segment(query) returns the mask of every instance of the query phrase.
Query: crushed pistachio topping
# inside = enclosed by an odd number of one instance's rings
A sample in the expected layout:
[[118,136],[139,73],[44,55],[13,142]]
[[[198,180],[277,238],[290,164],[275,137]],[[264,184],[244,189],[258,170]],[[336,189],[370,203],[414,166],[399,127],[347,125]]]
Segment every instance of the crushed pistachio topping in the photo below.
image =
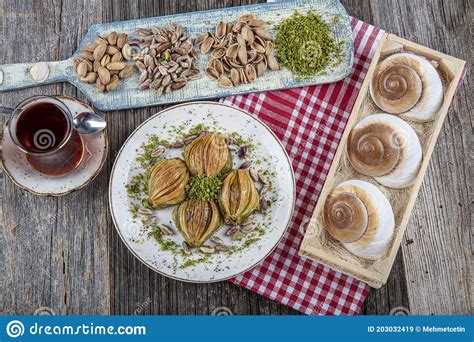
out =
[[141,201],[144,194],[146,194],[147,188],[145,178],[145,173],[144,173],[133,176],[130,181],[126,186],[126,189],[128,194],[130,198],[137,201]]
[[186,187],[186,191],[190,199],[197,200],[203,200],[208,201],[217,200],[222,186],[222,182],[220,178],[216,177],[209,177],[205,175],[200,175],[191,177]]
[[161,157],[154,157],[152,153],[158,146],[162,146],[167,148],[171,146],[170,142],[166,140],[161,140],[155,135],[151,135],[148,142],[141,145],[140,153],[137,155],[136,159],[140,164],[142,168],[146,169],[156,163]]
[[[309,78],[317,75],[323,72],[326,67],[340,63],[342,58],[341,45],[346,42],[336,43],[328,24],[323,21],[320,16],[311,11],[303,15],[296,11],[288,18],[283,20],[276,26],[277,34],[275,40],[275,45],[280,61],[285,65],[300,79]],[[338,21],[333,18],[333,23]]]
[[204,255],[204,256],[197,258],[189,258],[183,263],[178,267],[181,269],[183,269],[200,264],[205,262],[209,259],[209,255]]

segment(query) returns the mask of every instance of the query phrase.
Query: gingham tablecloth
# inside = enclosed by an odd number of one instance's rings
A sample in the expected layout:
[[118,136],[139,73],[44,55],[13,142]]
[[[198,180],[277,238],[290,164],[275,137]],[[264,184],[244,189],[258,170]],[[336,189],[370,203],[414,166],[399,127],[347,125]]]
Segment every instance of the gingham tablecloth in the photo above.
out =
[[349,315],[358,313],[368,293],[368,285],[331,269],[316,262],[298,255],[298,251],[304,235],[307,224],[312,214],[348,119],[373,56],[382,36],[383,31],[354,18],[350,20],[353,32],[355,54],[353,72],[345,79],[334,84],[228,97],[220,101],[238,107],[255,115],[267,124],[281,140],[291,160],[295,172],[296,190],[296,206],[291,223],[282,240],[273,253],[260,264],[251,270],[231,280],[236,284],[307,314],[336,315]]

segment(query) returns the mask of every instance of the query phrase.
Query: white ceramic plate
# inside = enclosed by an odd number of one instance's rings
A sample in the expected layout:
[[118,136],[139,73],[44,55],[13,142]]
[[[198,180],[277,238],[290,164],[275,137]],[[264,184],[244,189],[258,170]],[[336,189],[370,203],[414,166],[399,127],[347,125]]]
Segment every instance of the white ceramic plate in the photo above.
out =
[[[151,117],[133,132],[124,144],[118,155],[112,170],[109,192],[109,203],[112,217],[119,234],[131,252],[147,266],[160,273],[175,279],[192,282],[210,282],[223,280],[237,275],[253,267],[265,258],[278,244],[290,221],[294,206],[295,190],[293,171],[287,154],[277,138],[266,125],[246,112],[229,106],[213,102],[200,102],[178,105],[167,109]],[[260,214],[256,215],[256,219],[265,229],[259,240],[252,244],[243,251],[231,254],[220,253],[212,254],[206,262],[184,268],[180,267],[186,259],[169,251],[164,251],[154,238],[148,236],[148,232],[130,212],[131,206],[126,187],[133,175],[143,171],[135,160],[137,152],[142,144],[148,142],[150,134],[156,134],[161,139],[175,141],[168,127],[185,125],[191,128],[201,123],[217,126],[230,133],[237,132],[245,138],[251,138],[256,144],[256,151],[258,156],[266,159],[268,169],[276,171],[272,179],[272,198],[277,199],[271,205],[266,216]],[[172,207],[155,212],[159,224],[167,224],[173,226],[171,216]],[[239,243],[224,235],[228,228],[224,226],[215,233],[228,245]],[[165,158],[178,157],[182,154],[182,149],[166,149]],[[184,240],[178,232],[168,238],[180,246]],[[242,161],[234,156],[234,168],[238,167]]]
[[[3,128],[4,129],[2,145],[3,149],[3,156],[2,161],[5,172],[14,183],[20,187],[36,195],[47,196],[62,196],[78,190],[84,187],[88,184],[98,175],[104,164],[107,155],[108,147],[108,140],[106,131],[97,134],[81,135],[85,146],[85,155],[79,166],[70,173],[62,177],[51,177],[42,174],[30,167],[27,161],[24,153],[19,150],[13,142],[8,132],[6,124]],[[73,98],[64,96],[57,96],[70,110],[73,116],[77,116],[80,112],[94,112],[93,108],[82,102]]]

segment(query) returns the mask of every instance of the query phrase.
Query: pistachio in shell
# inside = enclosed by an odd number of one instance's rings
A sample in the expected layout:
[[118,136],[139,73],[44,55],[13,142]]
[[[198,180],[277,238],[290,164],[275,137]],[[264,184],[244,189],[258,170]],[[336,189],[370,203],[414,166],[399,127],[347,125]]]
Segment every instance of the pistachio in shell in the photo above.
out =
[[86,76],[80,78],[81,81],[87,83],[95,83],[97,78],[97,74],[93,72],[90,72],[86,74]]
[[[118,87],[119,79],[117,75],[113,75],[110,80],[110,81],[106,86],[106,91],[112,91],[116,89]],[[112,72],[111,73],[112,75]]]
[[98,61],[102,59],[106,52],[107,47],[108,46],[104,44],[100,44],[94,49],[93,56],[94,60],[98,60]]
[[76,72],[80,77],[85,77],[88,71],[87,68],[87,64],[85,60],[81,62],[77,65]]
[[185,240],[190,247],[199,247],[224,223],[217,204],[213,201],[193,200],[189,200],[183,202],[173,210],[173,219],[176,226],[183,236]]
[[186,195],[185,189],[189,179],[189,174],[187,170],[186,165],[182,160],[178,158],[168,159],[157,162],[151,169],[148,176],[148,201],[153,208],[157,209],[177,204],[181,202],[185,199]]
[[225,223],[231,225],[239,225],[256,210],[258,209],[260,200],[258,192],[248,169],[246,170],[235,170],[229,173],[224,179],[219,200],[219,205],[224,218]]
[[117,48],[117,47],[109,45],[108,45],[106,49],[106,53],[112,56],[117,53],[121,51]]
[[193,140],[184,150],[184,158],[189,170],[192,175],[206,175],[209,177],[213,177],[228,172],[232,167],[232,156],[226,143],[224,135],[217,133],[208,133],[200,136]]
[[95,49],[97,45],[96,43],[89,43],[88,45],[87,43],[84,49],[86,51],[93,52]]
[[79,53],[79,58],[80,56],[83,60],[84,59],[91,61],[94,61],[93,53],[89,51],[84,50]]
[[107,37],[108,43],[111,45],[115,45],[117,42],[117,37],[118,35],[116,31],[114,31],[110,33]]

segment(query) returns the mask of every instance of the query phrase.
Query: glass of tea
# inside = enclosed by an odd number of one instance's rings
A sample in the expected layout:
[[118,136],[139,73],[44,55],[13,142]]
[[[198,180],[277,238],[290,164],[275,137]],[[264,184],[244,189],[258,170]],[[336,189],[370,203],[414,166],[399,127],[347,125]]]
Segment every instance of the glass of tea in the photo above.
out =
[[58,98],[47,96],[34,96],[23,101],[12,111],[8,124],[9,133],[13,141],[19,149],[25,153],[28,162],[34,169],[47,176],[62,176],[69,173],[79,166],[84,156],[84,144],[81,136],[73,127],[73,117],[67,106]]

